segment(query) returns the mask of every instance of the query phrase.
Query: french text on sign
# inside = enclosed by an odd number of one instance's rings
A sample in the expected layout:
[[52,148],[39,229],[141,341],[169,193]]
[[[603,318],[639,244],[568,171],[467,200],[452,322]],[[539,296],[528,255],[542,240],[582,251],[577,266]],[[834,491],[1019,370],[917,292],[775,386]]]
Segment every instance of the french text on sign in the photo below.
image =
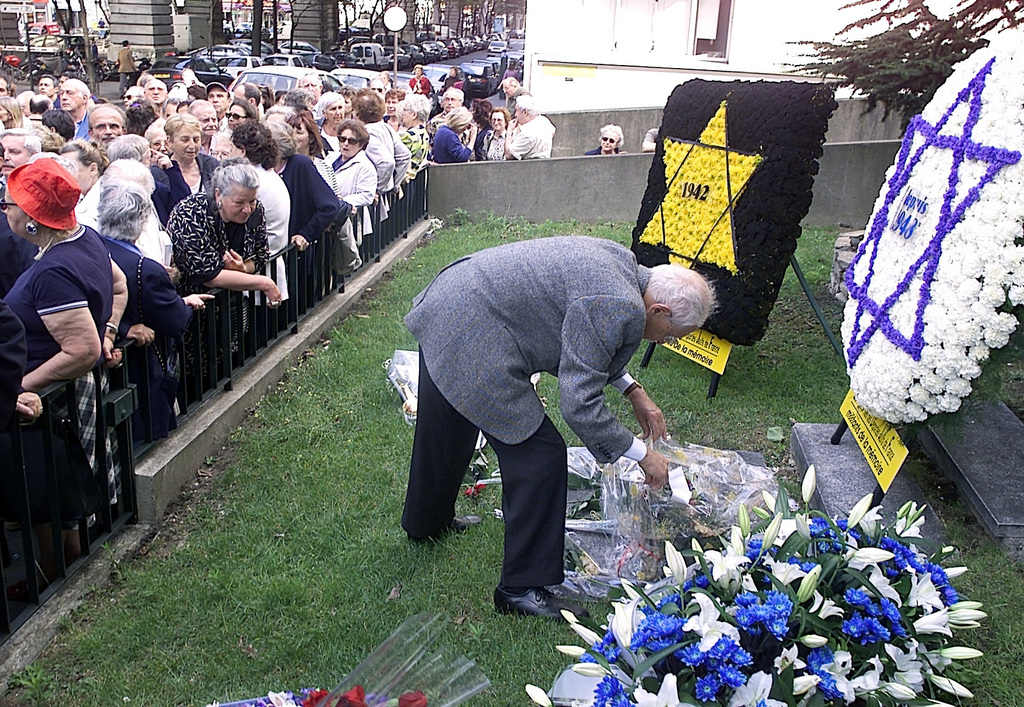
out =
[[887,491],[908,453],[898,434],[888,422],[872,415],[857,405],[852,389],[847,394],[840,408],[841,413],[883,491]]
[[720,375],[724,374],[725,369],[732,347],[731,343],[712,334],[702,329],[698,329],[672,344],[663,344],[668,348],[677,353],[696,362]]

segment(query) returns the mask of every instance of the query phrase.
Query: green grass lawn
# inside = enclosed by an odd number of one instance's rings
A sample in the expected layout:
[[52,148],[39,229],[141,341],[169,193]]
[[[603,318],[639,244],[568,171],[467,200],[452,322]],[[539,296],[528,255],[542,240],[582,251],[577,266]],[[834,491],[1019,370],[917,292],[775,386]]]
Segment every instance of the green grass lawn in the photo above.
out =
[[[493,485],[476,499],[462,498],[458,512],[484,515],[483,525],[434,545],[409,544],[399,525],[413,431],[403,420],[398,396],[386,378],[384,364],[395,349],[415,349],[415,342],[401,322],[411,299],[442,266],[462,254],[510,240],[573,232],[629,241],[629,225],[523,224],[490,219],[478,225],[447,226],[384,283],[260,404],[211,468],[197,495],[180,506],[140,556],[119,566],[112,586],[96,593],[64,626],[56,643],[39,661],[59,699],[43,702],[70,707],[202,705],[264,694],[266,690],[333,685],[408,616],[425,611],[441,613],[447,623],[446,642],[480,664],[494,686],[469,704],[498,707],[527,704],[525,682],[547,686],[568,662],[552,646],[576,641],[564,624],[494,614],[491,597],[501,563],[502,525],[491,513],[501,502]],[[791,272],[786,278],[765,339],[755,346],[735,348],[715,400],[705,400],[710,372],[665,349],[658,349],[648,369],[636,374],[665,413],[676,440],[759,451],[771,465],[788,468],[788,441],[770,442],[767,429],[799,422],[839,422],[838,408],[849,384],[843,368]],[[984,602],[992,618],[968,639],[987,654],[976,662],[975,705],[1024,705],[1024,576],[979,529],[949,486],[935,480],[926,462],[914,457],[910,471],[921,479],[971,571],[956,584],[969,596]],[[801,238],[798,258],[837,332],[842,309],[826,292],[834,232],[811,230]],[[624,400],[609,396],[620,419],[632,421]],[[556,385],[545,377],[540,388],[554,408]],[[570,444],[579,442],[557,419]]]

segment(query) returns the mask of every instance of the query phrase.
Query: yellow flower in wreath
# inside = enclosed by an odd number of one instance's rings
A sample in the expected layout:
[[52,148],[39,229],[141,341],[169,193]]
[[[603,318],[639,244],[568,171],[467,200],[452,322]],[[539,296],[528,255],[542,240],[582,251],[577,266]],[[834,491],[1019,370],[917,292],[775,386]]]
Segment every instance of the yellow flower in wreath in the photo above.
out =
[[753,173],[762,160],[761,156],[737,152],[728,147],[726,136],[726,101],[723,101],[696,143],[666,138],[664,142],[664,157],[667,191],[664,199],[639,239],[645,244],[669,246],[671,261],[691,267],[694,261],[720,266],[732,273],[738,272],[731,215],[733,207]]

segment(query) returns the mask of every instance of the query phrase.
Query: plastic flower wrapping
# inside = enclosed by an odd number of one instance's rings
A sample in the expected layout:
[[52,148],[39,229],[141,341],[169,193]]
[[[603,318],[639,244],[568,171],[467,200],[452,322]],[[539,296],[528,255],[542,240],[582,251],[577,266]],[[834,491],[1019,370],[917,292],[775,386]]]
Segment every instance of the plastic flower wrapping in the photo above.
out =
[[1006,31],[960,64],[921,114],[912,119],[894,164],[888,171],[864,239],[845,277],[849,293],[842,330],[851,385],[858,403],[873,414],[894,423],[924,421],[929,415],[957,411],[992,349],[1003,347],[1018,324],[1011,307],[1024,303],[1024,248],[1020,245],[1024,217],[1024,32]]
[[262,697],[227,703],[213,703],[207,707],[453,707],[488,688],[491,683],[473,661],[462,656],[452,657],[444,650],[434,647],[442,628],[439,615],[419,614],[409,618],[370,655],[351,671],[335,690],[305,689],[297,693],[286,691],[269,693]]
[[[594,694],[580,695],[572,704],[599,707],[709,705],[736,707],[803,707],[851,705],[943,704],[943,699],[973,696],[958,679],[959,661],[981,656],[979,651],[959,645],[955,633],[980,626],[981,604],[962,599],[950,582],[966,568],[943,569],[939,564],[954,552],[948,547],[928,556],[921,548],[922,509],[910,502],[887,525],[868,495],[844,518],[831,518],[807,508],[814,489],[813,466],[803,483],[804,509],[792,513],[786,492],[767,500],[775,514],[760,509],[755,523],[742,510],[739,521],[714,549],[703,549],[696,541],[685,551],[666,545],[666,578],[641,588],[628,585],[605,623],[566,616],[587,647],[559,646],[559,651],[579,659],[571,670],[590,679]],[[545,691],[530,685],[526,692],[537,704],[551,704]]]

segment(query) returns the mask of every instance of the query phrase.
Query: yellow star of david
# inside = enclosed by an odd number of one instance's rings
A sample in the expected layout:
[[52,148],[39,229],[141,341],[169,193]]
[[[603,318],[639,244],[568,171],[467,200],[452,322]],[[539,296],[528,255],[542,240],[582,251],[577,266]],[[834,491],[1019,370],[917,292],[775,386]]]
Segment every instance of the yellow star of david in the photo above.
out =
[[738,152],[728,148],[726,136],[726,101],[723,101],[696,143],[668,138],[664,139],[664,157],[667,192],[658,210],[647,225],[640,239],[643,243],[668,247],[670,261],[690,267],[696,262],[717,265],[734,273],[738,272],[732,223],[732,209],[762,159],[759,155]]

